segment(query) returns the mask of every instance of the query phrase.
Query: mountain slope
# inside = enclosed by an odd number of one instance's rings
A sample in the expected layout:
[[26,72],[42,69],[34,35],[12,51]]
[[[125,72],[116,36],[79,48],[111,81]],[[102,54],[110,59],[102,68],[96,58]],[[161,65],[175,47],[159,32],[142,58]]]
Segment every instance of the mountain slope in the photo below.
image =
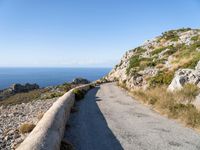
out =
[[[105,78],[106,80],[111,81],[118,81],[129,89],[128,90],[141,88],[145,89],[148,87],[155,87],[159,85],[170,85],[174,77],[177,73],[176,72],[181,70],[185,68],[190,69],[194,69],[200,59],[200,30],[198,29],[182,28],[184,29],[172,30],[163,33],[159,36],[151,40],[146,41],[143,45],[133,49],[134,50],[127,51],[120,61],[115,67]],[[187,73],[184,74],[187,75]]]

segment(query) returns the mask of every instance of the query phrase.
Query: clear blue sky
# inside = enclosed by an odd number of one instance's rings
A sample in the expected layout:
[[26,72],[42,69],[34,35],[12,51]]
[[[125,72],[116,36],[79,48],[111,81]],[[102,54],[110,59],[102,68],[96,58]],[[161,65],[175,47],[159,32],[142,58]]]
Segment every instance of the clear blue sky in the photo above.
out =
[[200,0],[113,0],[0,0],[0,67],[112,67],[122,56],[126,51],[135,47],[141,44],[146,40],[161,34],[164,31],[183,27],[200,28]]

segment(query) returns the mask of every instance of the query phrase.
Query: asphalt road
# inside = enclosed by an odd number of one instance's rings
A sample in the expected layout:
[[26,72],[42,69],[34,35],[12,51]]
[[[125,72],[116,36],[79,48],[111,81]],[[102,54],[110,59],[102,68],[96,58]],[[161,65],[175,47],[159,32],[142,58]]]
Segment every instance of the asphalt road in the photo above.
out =
[[200,135],[191,129],[187,128],[180,124],[163,116],[160,115],[149,108],[141,104],[132,98],[123,90],[115,85],[115,83],[107,83],[93,89],[88,92],[84,100],[81,101],[76,104],[79,111],[71,115],[69,120],[70,128],[66,130],[65,134],[65,138],[73,144],[76,150],[123,150],[121,149],[130,150],[200,150]]

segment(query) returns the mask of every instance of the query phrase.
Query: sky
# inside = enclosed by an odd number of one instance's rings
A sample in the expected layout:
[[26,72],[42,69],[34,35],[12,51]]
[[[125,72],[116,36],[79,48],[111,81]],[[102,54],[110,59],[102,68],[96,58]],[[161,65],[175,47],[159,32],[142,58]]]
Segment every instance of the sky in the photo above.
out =
[[113,0],[0,0],[0,67],[113,67],[120,59],[125,52],[140,45],[146,40],[151,39],[159,35],[166,30],[182,28],[183,27],[200,28],[200,0]]

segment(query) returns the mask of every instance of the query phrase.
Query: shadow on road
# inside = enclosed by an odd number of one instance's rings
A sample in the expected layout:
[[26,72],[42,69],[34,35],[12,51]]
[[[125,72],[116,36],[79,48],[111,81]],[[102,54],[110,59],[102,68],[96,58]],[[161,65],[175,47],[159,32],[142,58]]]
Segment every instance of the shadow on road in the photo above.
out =
[[105,119],[98,106],[96,102],[104,101],[96,96],[97,91],[98,93],[99,87],[96,87],[88,92],[84,99],[76,104],[76,105],[79,110],[79,111],[73,114],[71,114],[68,124],[70,125],[70,129],[66,130],[64,138],[71,142],[74,146],[76,150],[121,150],[123,149],[121,145],[112,132],[109,128]]

